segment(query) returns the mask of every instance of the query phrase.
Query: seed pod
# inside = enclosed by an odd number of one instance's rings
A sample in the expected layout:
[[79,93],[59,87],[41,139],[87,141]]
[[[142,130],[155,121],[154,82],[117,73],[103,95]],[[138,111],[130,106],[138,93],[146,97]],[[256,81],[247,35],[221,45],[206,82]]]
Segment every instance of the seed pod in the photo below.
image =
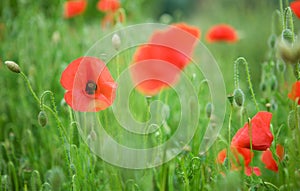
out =
[[121,40],[118,34],[114,34],[112,38],[112,44],[115,49],[115,50],[119,50],[119,49],[121,45]]
[[210,103],[207,103],[206,108],[206,114],[208,118],[210,118],[212,113],[213,108],[212,103],[208,102]]
[[241,107],[242,106],[243,106],[245,98],[243,91],[239,88],[237,89],[235,89],[233,94],[234,96],[234,100],[237,106]]
[[43,127],[47,125],[48,120],[47,115],[45,112],[45,110],[44,112],[43,110],[39,112],[38,117],[38,121],[39,125]]
[[13,71],[11,72],[20,73],[21,71],[21,70],[18,64],[17,64],[13,61],[5,61],[5,63],[9,70]]

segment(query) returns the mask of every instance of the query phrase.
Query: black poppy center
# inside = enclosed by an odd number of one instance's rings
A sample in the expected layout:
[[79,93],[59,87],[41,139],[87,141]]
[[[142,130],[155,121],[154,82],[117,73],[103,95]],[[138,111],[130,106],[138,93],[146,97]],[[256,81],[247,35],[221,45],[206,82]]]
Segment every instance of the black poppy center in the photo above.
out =
[[86,85],[86,86],[85,90],[87,94],[91,95],[95,94],[95,92],[97,89],[97,84],[93,81],[89,80]]

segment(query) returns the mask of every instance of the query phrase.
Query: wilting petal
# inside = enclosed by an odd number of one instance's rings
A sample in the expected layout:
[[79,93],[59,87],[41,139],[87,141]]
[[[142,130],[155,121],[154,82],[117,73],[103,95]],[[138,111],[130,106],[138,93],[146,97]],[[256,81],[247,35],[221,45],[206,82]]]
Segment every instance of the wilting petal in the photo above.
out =
[[239,129],[233,138],[231,144],[232,146],[244,148],[250,148],[250,136],[248,135],[252,134],[252,146],[253,150],[265,150],[270,147],[271,144],[273,140],[273,136],[270,130],[270,124],[272,116],[272,113],[268,112],[259,112],[252,118],[251,123],[251,128],[248,127],[248,123],[245,124],[243,128]]
[[262,157],[261,159],[264,164],[265,164],[265,168],[266,168],[273,171],[278,172],[278,166],[276,162],[273,157],[272,153],[268,148],[267,150],[263,152]]

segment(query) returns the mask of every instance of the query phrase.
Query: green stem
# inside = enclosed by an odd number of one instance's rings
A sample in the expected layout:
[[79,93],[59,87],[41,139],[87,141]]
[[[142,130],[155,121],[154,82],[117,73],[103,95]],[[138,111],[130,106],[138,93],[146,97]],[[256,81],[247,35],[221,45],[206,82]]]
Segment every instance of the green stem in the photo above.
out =
[[238,63],[236,60],[234,63],[234,83],[235,89],[239,88],[239,76]]
[[233,108],[233,104],[231,104],[230,111],[229,119],[228,128],[228,140],[227,153],[228,169],[229,171],[231,167],[230,166],[230,161],[229,163],[230,159],[230,150],[231,134],[231,128],[232,122]]
[[245,58],[241,57],[239,57],[235,62],[237,65],[237,71],[238,69],[238,65],[241,63],[243,63],[245,66],[247,77],[247,79],[251,95],[252,98],[255,104],[256,110],[258,111],[260,110],[257,102],[255,96],[252,83],[251,80],[251,79],[248,63]]
[[283,4],[282,0],[279,1],[280,5],[280,10],[281,16],[282,30],[285,28],[285,21],[283,11]]

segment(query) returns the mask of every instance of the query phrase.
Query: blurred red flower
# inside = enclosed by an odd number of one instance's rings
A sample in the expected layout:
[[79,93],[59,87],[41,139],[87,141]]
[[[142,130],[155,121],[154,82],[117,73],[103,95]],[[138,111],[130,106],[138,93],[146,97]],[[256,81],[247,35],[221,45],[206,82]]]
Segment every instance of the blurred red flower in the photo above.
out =
[[224,42],[233,43],[237,41],[238,41],[238,36],[234,28],[226,24],[220,24],[214,26],[209,29],[206,36],[206,40],[210,43],[219,42]]
[[282,145],[278,144],[276,146],[276,154],[278,157],[280,161],[282,161],[284,157],[284,147]]
[[273,171],[278,172],[278,166],[276,162],[273,157],[272,152],[268,149],[262,153],[262,155],[261,159],[264,164],[265,164],[265,168],[266,168]]
[[190,62],[190,58],[197,41],[200,36],[200,32],[198,28],[181,23],[170,26],[170,27],[164,30],[154,32],[147,44],[138,48],[134,55],[134,59],[131,68],[131,72],[132,78],[137,90],[146,95],[152,96],[158,93],[163,89],[177,82],[182,69]]
[[99,10],[103,12],[113,12],[117,11],[120,7],[120,3],[119,0],[99,0],[99,2],[97,4],[98,11]]
[[239,129],[232,139],[231,145],[237,147],[246,148],[250,148],[250,136],[252,133],[252,149],[255,150],[265,150],[270,147],[271,144],[273,140],[273,136],[270,130],[270,124],[272,116],[272,113],[268,112],[265,112],[261,111],[256,114],[252,119],[250,123],[251,124],[251,128],[249,128],[248,123],[245,124],[243,128]]
[[86,0],[70,0],[72,1],[68,1],[64,3],[64,18],[71,18],[78,15],[82,14],[85,10],[87,6],[87,4]]
[[[239,170],[243,169],[241,165],[245,166],[244,167],[244,173],[248,176],[252,175],[252,173],[253,173],[258,176],[260,176],[261,175],[260,170],[258,167],[251,167],[249,166],[253,157],[253,154],[250,149],[245,148],[241,148],[233,147],[231,145],[230,149],[232,154],[233,154],[235,161],[230,161],[231,165],[231,170]],[[222,164],[223,164],[227,156],[227,151],[228,150],[224,149],[220,151],[217,156],[217,163]],[[240,157],[242,157],[244,162],[245,163],[241,164]]]
[[300,81],[297,81],[293,84],[291,92],[288,94],[288,96],[291,100],[296,101],[297,101],[298,105],[300,105]]
[[113,102],[115,98],[115,93],[117,85],[114,81],[111,75],[104,62],[94,57],[81,57],[71,62],[63,72],[60,81],[61,85],[67,90],[64,97],[67,104],[71,106],[74,110],[78,111],[87,112],[94,112],[105,109],[110,106]]
[[290,3],[290,7],[294,13],[299,19],[300,17],[300,1],[298,0],[299,1],[294,1]]

